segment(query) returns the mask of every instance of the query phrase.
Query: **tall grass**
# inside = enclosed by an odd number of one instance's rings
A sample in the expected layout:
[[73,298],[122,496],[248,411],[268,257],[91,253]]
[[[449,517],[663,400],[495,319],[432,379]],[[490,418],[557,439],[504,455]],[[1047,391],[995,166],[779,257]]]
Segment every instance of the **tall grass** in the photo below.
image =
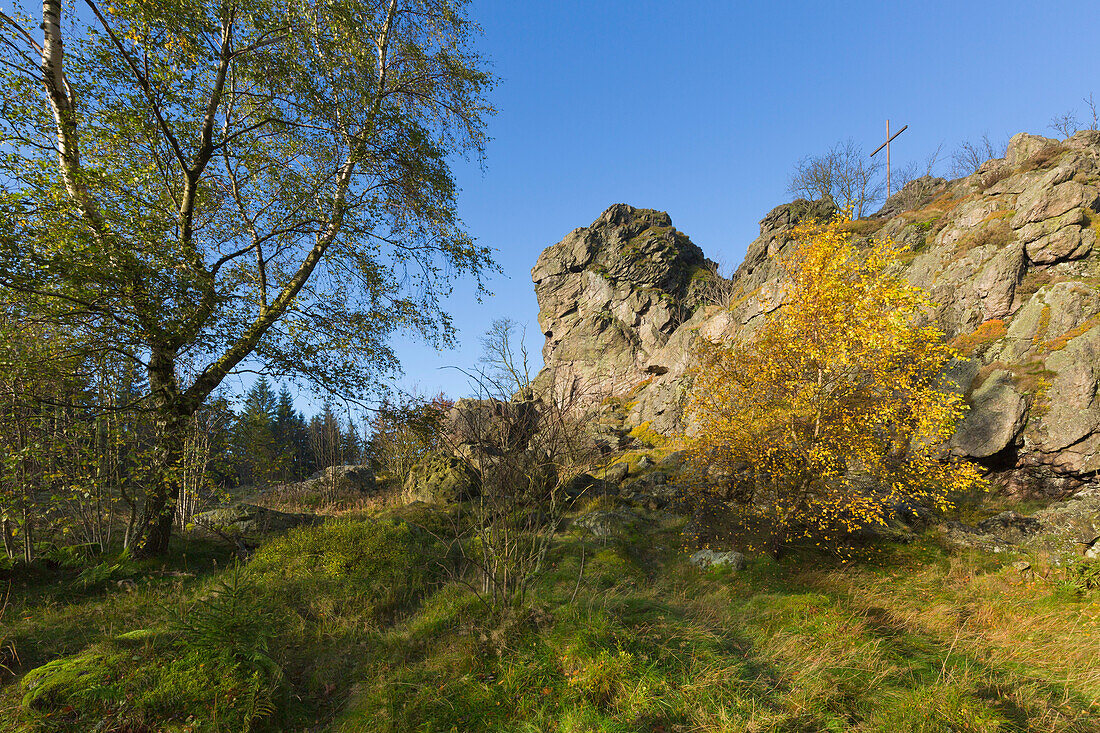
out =
[[[94,729],[122,731],[122,721],[159,730],[469,731],[1100,731],[1100,591],[1053,578],[1026,580],[1010,567],[1013,558],[943,549],[932,535],[906,546],[877,547],[852,562],[798,550],[778,561],[754,557],[745,572],[694,569],[679,542],[684,521],[659,514],[644,515],[638,532],[608,541],[568,532],[558,534],[528,605],[490,611],[454,577],[460,572],[440,539],[451,519],[420,509],[398,517],[350,520],[295,531],[262,547],[248,569],[247,593],[234,602],[260,624],[244,624],[210,669],[194,665],[217,623],[203,621],[234,581],[232,568],[169,580],[154,576],[129,593],[103,588],[49,598],[16,597],[13,632],[21,645],[41,640],[48,651],[36,655],[0,693],[0,730]],[[91,701],[89,689],[132,690],[140,682],[144,718],[112,719]],[[28,669],[54,659],[97,685],[58,678],[54,693],[26,702]],[[49,636],[68,628],[65,644],[50,643]],[[147,629],[149,633],[120,639],[121,630]]]

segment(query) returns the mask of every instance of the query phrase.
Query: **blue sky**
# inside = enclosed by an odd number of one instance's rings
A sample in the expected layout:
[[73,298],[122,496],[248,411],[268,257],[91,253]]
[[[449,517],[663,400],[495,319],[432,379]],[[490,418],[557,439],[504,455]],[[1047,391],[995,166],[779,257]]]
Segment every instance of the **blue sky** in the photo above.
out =
[[471,284],[459,282],[448,305],[459,331],[460,347],[444,353],[400,338],[396,343],[406,371],[400,385],[461,396],[468,391],[462,374],[446,366],[476,363],[480,335],[494,319],[507,315],[527,327],[529,346],[541,367],[541,337],[529,271],[541,250],[618,202],[664,210],[712,258],[736,266],[758,231],[758,221],[773,207],[788,200],[787,180],[794,162],[850,137],[869,152],[883,140],[888,117],[894,129],[910,127],[893,145],[894,165],[926,158],[942,142],[941,170],[950,169],[950,151],[985,134],[999,142],[1020,131],[1054,135],[1047,127],[1053,116],[1074,108],[1084,117],[1082,98],[1093,92],[1100,100],[1100,16],[1091,2],[708,2],[472,0],[470,13],[485,29],[480,44],[499,78],[485,168],[460,162],[455,169],[462,189],[458,208],[471,234],[493,248],[504,273],[488,283],[496,295],[477,305]]

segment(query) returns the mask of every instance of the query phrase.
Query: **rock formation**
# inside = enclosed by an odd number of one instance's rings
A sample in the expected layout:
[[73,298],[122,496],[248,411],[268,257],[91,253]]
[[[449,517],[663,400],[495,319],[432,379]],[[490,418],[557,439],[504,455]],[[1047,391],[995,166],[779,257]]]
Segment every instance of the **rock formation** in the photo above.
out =
[[577,229],[542,253],[531,273],[540,307],[539,322],[546,339],[543,354],[547,368],[538,377],[542,387],[552,378],[555,389],[613,393],[622,391],[654,371],[651,358],[702,302],[698,288],[713,266],[694,243],[673,227],[669,214],[617,204],[605,211],[590,227]]
[[[927,177],[913,181],[889,199],[878,214],[853,224],[854,236],[888,236],[908,247],[907,278],[932,293],[938,325],[968,359],[954,364],[947,375],[967,397],[972,407],[952,443],[953,451],[988,466],[1014,491],[1064,496],[1097,479],[1100,460],[1100,258],[1096,245],[1100,215],[1100,132],[1085,130],[1062,142],[1021,133],[1011,140],[1004,158],[988,161],[973,175],[951,181]],[[760,236],[750,244],[744,261],[729,283],[721,305],[708,304],[706,294],[713,267],[665,213],[616,204],[589,227],[575,230],[542,253],[532,273],[540,308],[539,322],[546,337],[542,385],[621,396],[627,427],[642,426],[665,435],[679,431],[691,351],[700,338],[727,342],[747,338],[779,304],[780,272],[776,259],[790,245],[789,227],[805,218],[830,216],[836,208],[827,201],[798,201],[777,207],[761,221]]]

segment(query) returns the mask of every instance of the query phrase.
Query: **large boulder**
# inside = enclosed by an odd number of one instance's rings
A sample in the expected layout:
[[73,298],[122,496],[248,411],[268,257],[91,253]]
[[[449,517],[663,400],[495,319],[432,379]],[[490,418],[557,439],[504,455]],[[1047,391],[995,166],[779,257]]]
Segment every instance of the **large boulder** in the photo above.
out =
[[431,504],[445,504],[465,501],[477,495],[479,488],[478,477],[462,459],[446,454],[432,452],[413,465],[403,485],[402,498],[406,503],[421,501]]
[[605,540],[624,537],[629,533],[637,528],[642,520],[640,515],[625,509],[614,509],[612,510],[599,510],[586,513],[573,520],[573,527],[585,533],[589,533],[594,537]]
[[705,569],[715,567],[728,567],[734,570],[744,570],[747,564],[745,555],[737,551],[717,551],[707,548],[692,554],[689,559],[690,564]]
[[447,415],[446,426],[449,442],[459,450],[464,446],[476,446],[479,452],[496,455],[525,450],[538,427],[541,414],[538,403],[533,400],[522,400],[504,401],[496,399],[478,399],[464,398],[457,401]]
[[542,388],[552,381],[554,390],[598,395],[623,390],[649,376],[650,358],[702,302],[702,286],[712,275],[714,264],[706,260],[701,250],[673,226],[668,213],[616,204],[601,214],[590,226],[575,230],[543,252],[531,272],[540,309],[538,320],[546,339],[543,354],[547,367],[537,380]]
[[337,465],[328,467],[310,476],[307,481],[318,482],[322,485],[343,492],[350,492],[355,491],[365,494],[373,493],[377,488],[374,472],[369,466],[361,465]]
[[232,503],[227,505],[195,515],[191,520],[195,526],[235,540],[254,541],[267,534],[282,532],[298,526],[318,524],[322,520],[317,515],[282,512],[255,505],[244,503]]
[[1014,444],[1021,429],[1026,408],[1025,399],[1017,392],[1011,372],[995,370],[973,394],[970,399],[971,409],[961,423],[952,441],[952,446],[959,455],[980,459],[992,457]]
[[369,466],[359,465],[338,465],[328,467],[315,473],[303,481],[275,485],[262,490],[258,495],[258,500],[265,504],[303,506],[314,508],[336,503],[348,502],[353,503],[364,497],[374,495],[379,488],[373,471]]

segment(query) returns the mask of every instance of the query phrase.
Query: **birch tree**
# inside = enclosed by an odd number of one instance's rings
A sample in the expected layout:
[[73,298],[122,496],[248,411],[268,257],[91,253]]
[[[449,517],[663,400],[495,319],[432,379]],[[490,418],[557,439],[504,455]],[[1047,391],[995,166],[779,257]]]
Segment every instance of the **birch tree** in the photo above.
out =
[[87,349],[115,352],[146,370],[150,387],[142,402],[157,417],[159,478],[147,487],[138,529],[138,552],[165,553],[179,490],[178,471],[188,420],[226,377],[242,369],[311,380],[333,393],[361,393],[399,365],[386,340],[395,329],[411,330],[438,344],[451,341],[454,329],[440,305],[456,275],[471,275],[480,285],[493,260],[464,231],[455,211],[456,190],[448,157],[483,153],[492,79],[472,44],[479,30],[465,17],[465,0],[182,0],[45,0],[0,15],[0,67],[4,70],[0,135],[0,287],[36,296],[51,317],[85,342]]
[[903,248],[889,240],[876,240],[858,247],[846,230],[848,219],[838,218],[826,223],[814,222],[791,229],[798,246],[783,258],[785,292],[782,306],[748,342],[731,345],[711,344],[703,348],[686,410],[694,431],[687,441],[694,464],[701,471],[728,478],[733,494],[771,528],[771,550],[776,551],[791,538],[836,539],[836,533],[884,523],[891,508],[916,503],[943,510],[950,505],[948,496],[979,484],[975,466],[949,456],[945,447],[966,407],[962,397],[949,389],[942,373],[955,354],[935,324],[921,321],[930,303],[925,292],[905,282],[897,267]]

